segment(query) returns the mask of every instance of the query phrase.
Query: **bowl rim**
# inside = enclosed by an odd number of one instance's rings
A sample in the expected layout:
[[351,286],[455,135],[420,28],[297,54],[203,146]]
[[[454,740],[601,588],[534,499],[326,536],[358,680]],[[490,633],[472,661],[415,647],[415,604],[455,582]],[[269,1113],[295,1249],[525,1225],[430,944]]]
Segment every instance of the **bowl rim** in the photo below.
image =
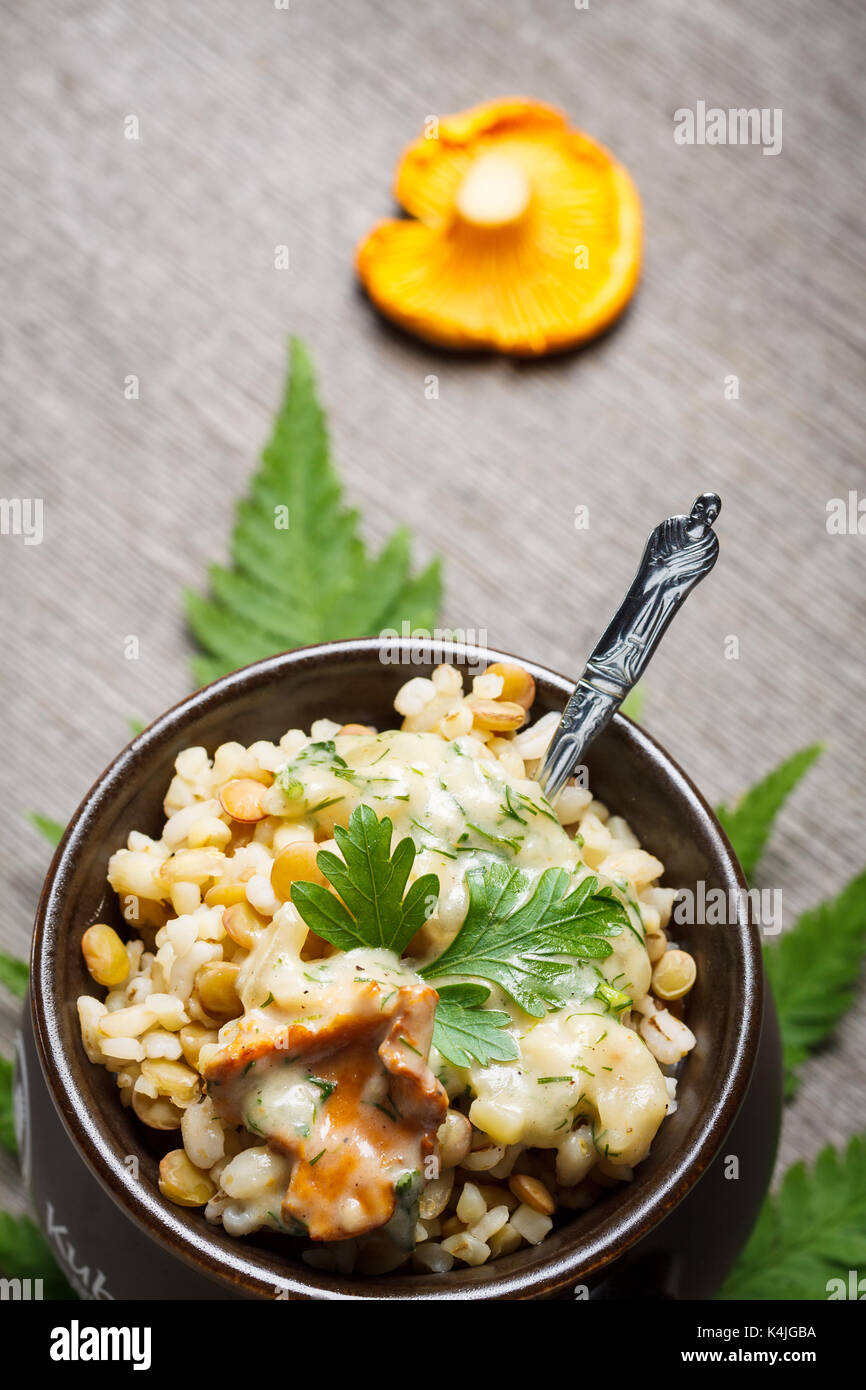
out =
[[385,645],[401,659],[383,666],[383,672],[451,660],[466,666],[494,661],[513,661],[527,669],[537,681],[567,696],[575,683],[551,668],[501,650],[457,641],[387,635],[318,643],[284,652],[233,671],[176,702],[122,749],[84,795],[56,849],[38,903],[31,953],[30,1007],[38,1054],[53,1102],[78,1153],[105,1191],[148,1237],[232,1294],[248,1297],[335,1299],[501,1299],[549,1296],[572,1287],[579,1275],[595,1274],[656,1227],[691,1190],[716,1155],[746,1095],[757,1051],[763,1010],[763,978],[759,932],[752,919],[745,877],[723,828],[700,791],[663,746],[623,714],[614,715],[615,726],[662,775],[689,810],[716,857],[722,880],[737,893],[736,939],[740,949],[739,1026],[718,1094],[706,1105],[681,1144],[683,1157],[653,1175],[643,1196],[626,1191],[595,1236],[579,1238],[566,1250],[544,1257],[541,1243],[530,1263],[516,1271],[489,1265],[438,1276],[364,1276],[363,1283],[286,1264],[284,1269],[263,1268],[271,1253],[224,1235],[220,1227],[193,1230],[155,1190],[135,1179],[109,1143],[110,1121],[79,1089],[66,1054],[65,1001],[55,989],[54,965],[66,945],[57,929],[64,919],[64,881],[88,835],[89,821],[101,805],[146,766],[150,751],[201,714],[301,667],[365,659]]

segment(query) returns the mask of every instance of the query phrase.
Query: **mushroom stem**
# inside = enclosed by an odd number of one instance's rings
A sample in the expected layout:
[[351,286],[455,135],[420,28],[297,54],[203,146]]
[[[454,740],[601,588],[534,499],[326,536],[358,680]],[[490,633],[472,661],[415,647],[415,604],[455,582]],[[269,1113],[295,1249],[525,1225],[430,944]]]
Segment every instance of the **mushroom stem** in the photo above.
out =
[[531,193],[530,181],[524,169],[512,159],[495,153],[485,153],[475,159],[464,176],[456,194],[456,209],[462,220],[475,227],[491,229],[513,225],[522,218],[529,204]]

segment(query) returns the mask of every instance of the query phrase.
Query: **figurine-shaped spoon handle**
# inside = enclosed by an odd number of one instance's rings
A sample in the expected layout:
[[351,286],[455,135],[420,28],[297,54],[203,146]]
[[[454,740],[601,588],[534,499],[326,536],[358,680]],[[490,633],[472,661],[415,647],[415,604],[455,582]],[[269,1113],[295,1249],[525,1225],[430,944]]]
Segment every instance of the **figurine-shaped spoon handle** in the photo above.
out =
[[569,700],[536,778],[551,801],[582,761],[586,749],[607,724],[622,701],[642,675],[666,629],[685,598],[715,564],[720,543],[712,528],[722,506],[717,494],[706,493],[697,498],[689,516],[674,516],[662,522],[649,536],[638,570],[621,606],[595,648]]

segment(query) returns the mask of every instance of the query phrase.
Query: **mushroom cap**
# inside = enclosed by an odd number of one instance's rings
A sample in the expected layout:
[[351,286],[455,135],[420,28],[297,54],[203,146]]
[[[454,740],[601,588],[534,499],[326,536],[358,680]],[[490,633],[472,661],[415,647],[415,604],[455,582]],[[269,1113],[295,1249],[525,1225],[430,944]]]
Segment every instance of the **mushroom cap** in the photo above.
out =
[[632,294],[640,272],[642,225],[640,200],[629,173],[595,140],[569,127],[563,112],[523,97],[509,97],[440,119],[437,132],[421,137],[406,149],[395,174],[394,194],[410,217],[380,222],[357,247],[357,271],[371,299],[381,312],[421,339],[458,349],[493,349],[504,353],[533,356],[566,349],[599,334],[621,313]]

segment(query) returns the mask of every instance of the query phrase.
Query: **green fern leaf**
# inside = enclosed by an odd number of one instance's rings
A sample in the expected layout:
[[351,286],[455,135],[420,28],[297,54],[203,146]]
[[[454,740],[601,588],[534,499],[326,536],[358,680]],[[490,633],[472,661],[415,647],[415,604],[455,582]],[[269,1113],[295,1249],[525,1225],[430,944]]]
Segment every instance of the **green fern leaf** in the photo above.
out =
[[778,1010],[783,1046],[786,1094],[789,1098],[797,1087],[797,1068],[806,1057],[830,1037],[837,1023],[852,1003],[866,944],[866,870],[848,884],[838,896],[807,911],[775,943],[764,946],[764,962]]
[[358,533],[359,515],[344,505],[341,486],[331,461],[325,419],[317,399],[311,364],[302,344],[293,339],[289,379],[283,404],[246,498],[238,504],[231,546],[231,566],[211,568],[209,597],[187,592],[186,609],[189,626],[202,651],[193,664],[195,678],[203,684],[230,670],[295,646],[392,629],[433,629],[441,595],[441,577],[437,561],[412,578],[408,532],[401,528],[394,532],[377,556],[370,555]]
[[795,1163],[786,1173],[778,1196],[767,1198],[751,1238],[720,1292],[719,1298],[741,1300],[820,1300],[851,1297],[851,1271],[855,1271],[855,1283],[866,1262],[866,1136],[854,1136],[843,1153],[827,1146],[810,1171],[802,1162]]
[[751,881],[768,839],[778,812],[805,773],[823,750],[823,744],[816,744],[801,750],[774,769],[761,781],[750,788],[732,809],[722,805],[717,808],[717,814],[731,842],[747,880]]

